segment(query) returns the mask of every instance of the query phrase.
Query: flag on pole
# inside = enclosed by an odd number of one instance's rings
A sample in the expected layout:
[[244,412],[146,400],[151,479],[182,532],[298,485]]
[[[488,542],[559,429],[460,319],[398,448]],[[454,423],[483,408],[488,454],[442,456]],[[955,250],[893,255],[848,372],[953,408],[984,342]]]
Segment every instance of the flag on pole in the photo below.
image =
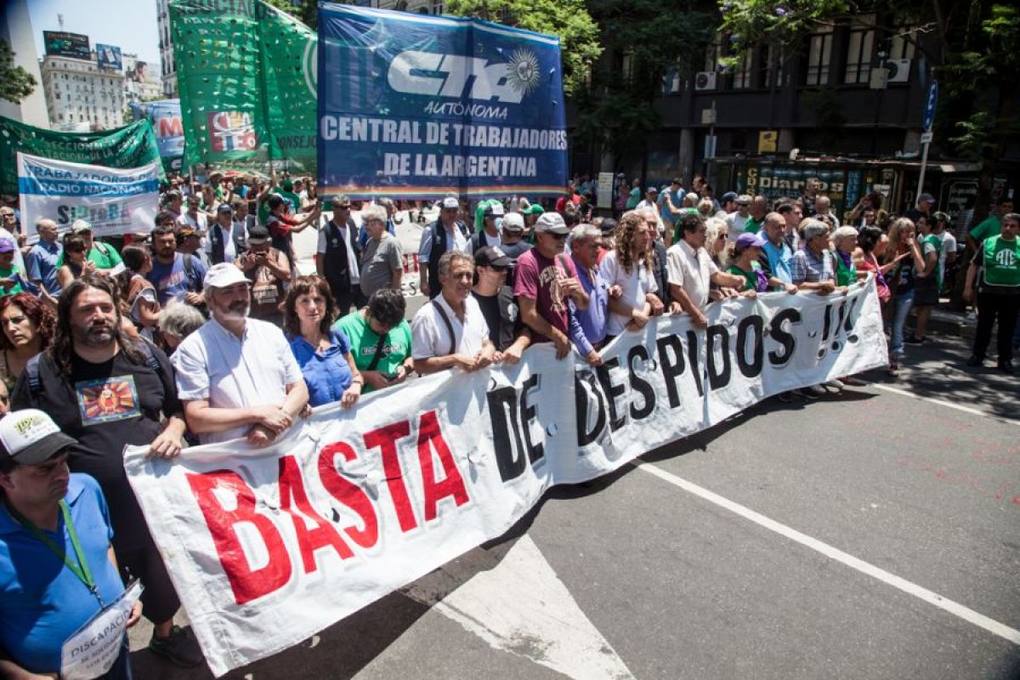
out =
[[185,140],[184,165],[202,164],[251,169],[271,162],[286,162],[287,167],[308,172],[314,171],[316,158],[316,34],[298,20],[260,0],[234,0],[228,3],[203,0],[172,0],[169,10]]

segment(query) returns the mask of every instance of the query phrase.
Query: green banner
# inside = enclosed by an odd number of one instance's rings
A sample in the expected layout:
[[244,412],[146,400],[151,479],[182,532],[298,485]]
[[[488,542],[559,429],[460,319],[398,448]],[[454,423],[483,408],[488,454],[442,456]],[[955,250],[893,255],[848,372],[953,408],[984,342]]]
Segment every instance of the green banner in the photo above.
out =
[[[58,132],[26,125],[8,118],[0,117],[0,193],[15,195],[18,191],[18,183],[16,153],[20,152],[51,159],[126,169],[140,167],[160,158],[156,137],[149,120],[143,120],[115,130],[92,133],[80,133]],[[161,168],[161,180],[165,177]]]
[[250,169],[264,166],[269,161],[303,172],[314,172],[316,163],[316,127],[317,103],[315,74],[317,35],[303,23],[259,0],[171,0],[169,10],[185,140],[184,165],[204,164],[224,168]]

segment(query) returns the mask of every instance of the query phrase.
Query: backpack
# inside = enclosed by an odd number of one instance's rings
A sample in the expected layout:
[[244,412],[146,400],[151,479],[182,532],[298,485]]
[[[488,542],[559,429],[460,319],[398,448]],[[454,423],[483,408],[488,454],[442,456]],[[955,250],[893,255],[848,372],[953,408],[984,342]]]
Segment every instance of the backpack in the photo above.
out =
[[[33,400],[38,396],[41,386],[40,366],[39,362],[45,353],[41,353],[32,357],[26,364],[24,371],[24,375],[29,388],[29,392]],[[158,376],[162,376],[162,367],[152,350],[153,346],[150,341],[142,338],[138,344],[145,358],[146,365]]]

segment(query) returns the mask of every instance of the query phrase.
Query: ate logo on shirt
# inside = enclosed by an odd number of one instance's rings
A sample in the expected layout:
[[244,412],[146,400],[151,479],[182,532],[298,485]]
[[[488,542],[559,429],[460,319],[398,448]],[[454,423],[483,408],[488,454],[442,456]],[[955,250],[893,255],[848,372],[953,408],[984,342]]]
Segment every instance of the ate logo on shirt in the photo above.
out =
[[141,415],[138,396],[133,375],[127,375],[74,383],[78,402],[82,425],[87,426],[134,418]]
[[995,257],[997,264],[1003,267],[1013,267],[1016,261],[1015,255],[1013,250],[1005,250],[1005,249],[998,252]]

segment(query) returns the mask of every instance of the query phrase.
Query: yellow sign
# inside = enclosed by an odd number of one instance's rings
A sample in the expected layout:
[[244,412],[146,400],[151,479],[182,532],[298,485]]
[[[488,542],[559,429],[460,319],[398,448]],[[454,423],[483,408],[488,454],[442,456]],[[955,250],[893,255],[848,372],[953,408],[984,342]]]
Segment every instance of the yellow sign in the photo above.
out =
[[774,130],[765,130],[759,132],[758,145],[758,153],[774,153],[777,151],[778,131]]

